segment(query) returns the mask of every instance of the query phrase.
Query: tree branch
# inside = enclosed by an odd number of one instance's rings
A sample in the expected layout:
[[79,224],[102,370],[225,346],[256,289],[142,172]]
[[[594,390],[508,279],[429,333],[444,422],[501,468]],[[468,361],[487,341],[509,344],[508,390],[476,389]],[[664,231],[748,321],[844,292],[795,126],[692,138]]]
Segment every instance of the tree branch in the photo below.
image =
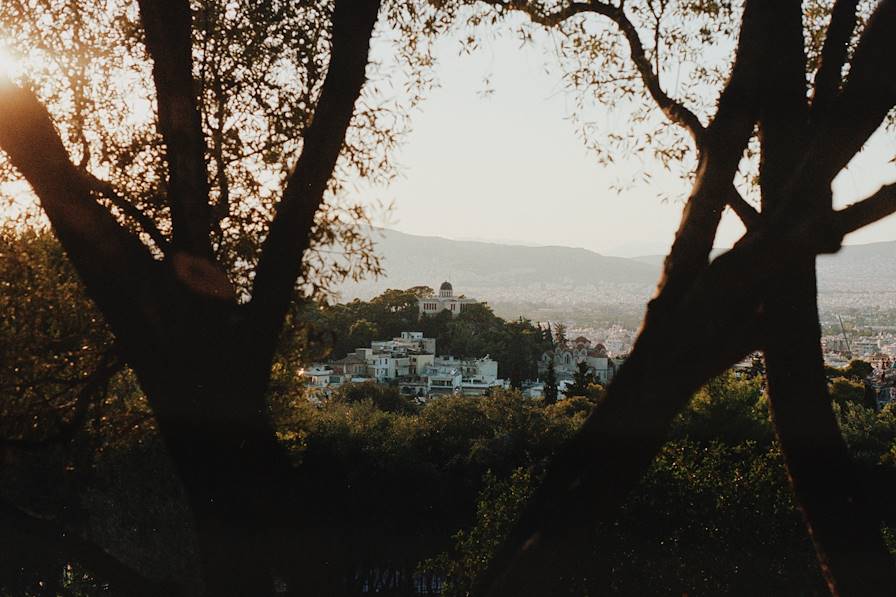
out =
[[82,171],[88,185],[91,189],[107,199],[126,216],[135,221],[140,227],[152,240],[156,246],[163,254],[168,255],[170,251],[170,246],[168,240],[157,227],[154,221],[132,203],[117,193],[111,183],[101,180],[88,172]]
[[812,110],[813,120],[818,120],[827,112],[838,93],[842,78],[842,71],[847,59],[850,41],[857,22],[857,11],[859,0],[836,0],[832,10],[830,22],[822,49],[819,67],[814,78],[814,89],[812,103]]
[[138,0],[141,20],[145,31],[146,48],[153,61],[153,74],[157,95],[159,127],[166,147],[169,172],[168,192],[172,216],[174,248],[198,257],[213,258],[210,239],[211,215],[207,166],[205,160],[205,141],[193,83],[192,66],[192,18],[189,2],[185,0]]
[[724,204],[732,198],[733,179],[758,117],[759,90],[762,54],[766,44],[765,36],[759,21],[760,0],[748,0],[745,5],[735,60],[730,77],[720,96],[718,109],[712,121],[701,136],[700,155],[696,182],[684,209],[672,248],[664,263],[663,275],[658,285],[657,297],[649,303],[648,318],[674,304],[707,265]]
[[302,153],[288,182],[264,243],[254,282],[250,310],[250,324],[263,352],[272,352],[301,272],[303,256],[308,247],[316,213],[323,201],[324,195],[344,143],[345,136],[354,112],[354,107],[365,82],[370,40],[380,7],[380,0],[337,0],[333,15],[332,42],[330,63],[313,119],[305,134]]
[[590,12],[596,12],[605,3],[601,2],[571,2],[556,10],[549,12],[543,12],[526,0],[512,0],[508,2],[504,0],[478,0],[481,2],[504,11],[514,11],[521,12],[527,15],[531,21],[544,27],[549,28],[555,27],[567,20],[579,14]]
[[803,37],[802,10],[800,0],[775,0],[772,4],[765,3],[761,11],[763,28],[767,39],[762,68],[759,122],[760,158],[760,184],[763,212],[769,212],[780,207],[783,202],[812,198],[806,208],[829,208],[822,195],[813,193],[814,189],[807,193],[793,193],[788,191],[788,183],[797,171],[806,150],[808,131],[808,108],[805,79],[806,59]]
[[548,13],[541,12],[538,7],[527,0],[513,0],[509,3],[498,0],[479,0],[485,3],[506,10],[521,12],[527,15],[532,22],[549,28],[557,26],[573,16],[584,13],[594,13],[607,17],[615,23],[627,41],[631,58],[646,89],[661,111],[671,122],[684,128],[698,143],[704,131],[704,127],[697,116],[681,102],[670,97],[661,86],[658,70],[655,70],[648,57],[637,29],[625,13],[623,5],[615,6],[609,3],[595,0],[588,2],[572,2],[555,11]]
[[728,192],[726,199],[727,204],[741,220],[747,230],[753,229],[761,223],[761,215],[751,204],[747,202],[733,184],[732,184]]
[[[704,127],[696,115],[679,101],[674,99],[665,92],[661,85],[658,71],[654,70],[644,48],[637,30],[621,6],[617,8],[607,4],[605,8],[596,11],[605,14],[615,22],[625,37],[629,46],[631,58],[637,69],[647,90],[659,108],[668,119],[688,131],[698,145],[704,132]],[[603,3],[593,3],[593,5],[603,7]]]
[[8,155],[11,163],[21,172],[36,194],[58,238],[86,286],[88,294],[95,300],[109,322],[119,330],[132,328],[141,321],[135,307],[144,303],[145,295],[152,287],[154,273],[158,271],[158,265],[142,242],[116,221],[112,214],[92,197],[87,182],[71,161],[45,109],[33,94],[9,82],[0,80],[0,146]]
[[881,0],[871,18],[860,40],[851,63],[849,75],[841,92],[830,106],[827,119],[819,124],[820,130],[806,158],[806,166],[829,182],[844,168],[882,123],[884,119],[896,103],[896,70],[892,66],[892,57],[896,48],[896,0]]
[[876,192],[865,199],[852,204],[834,213],[834,225],[831,232],[841,238],[847,234],[875,222],[896,212],[896,183],[883,186]]

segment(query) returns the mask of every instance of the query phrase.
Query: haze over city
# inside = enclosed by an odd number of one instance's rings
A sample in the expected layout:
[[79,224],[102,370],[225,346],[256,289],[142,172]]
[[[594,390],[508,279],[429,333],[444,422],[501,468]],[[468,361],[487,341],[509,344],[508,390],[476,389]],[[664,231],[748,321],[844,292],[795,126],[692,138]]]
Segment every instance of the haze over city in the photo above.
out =
[[[396,157],[401,166],[399,177],[388,188],[361,189],[365,198],[394,203],[394,211],[377,223],[406,233],[515,244],[583,247],[606,255],[633,256],[665,253],[672,241],[690,185],[654,161],[623,160],[608,166],[598,164],[595,155],[587,150],[569,117],[574,109],[575,92],[564,87],[551,33],[537,31],[532,41],[523,45],[506,24],[499,35],[485,39],[481,48],[467,54],[456,35],[437,39],[433,74],[440,84],[411,115],[412,130]],[[835,201],[839,207],[874,192],[880,185],[896,179],[896,167],[890,160],[896,153],[896,139],[880,133],[835,181]],[[896,218],[885,219],[847,237],[847,245],[896,240]],[[728,247],[743,234],[743,225],[726,209],[715,246]],[[623,109],[613,111],[593,105],[588,108],[590,119],[611,124],[627,117]],[[389,61],[389,41],[374,42],[374,55]],[[649,184],[638,180],[641,171],[649,170],[653,176]],[[631,187],[619,193],[611,187],[634,180]],[[676,199],[664,201],[660,195]]]

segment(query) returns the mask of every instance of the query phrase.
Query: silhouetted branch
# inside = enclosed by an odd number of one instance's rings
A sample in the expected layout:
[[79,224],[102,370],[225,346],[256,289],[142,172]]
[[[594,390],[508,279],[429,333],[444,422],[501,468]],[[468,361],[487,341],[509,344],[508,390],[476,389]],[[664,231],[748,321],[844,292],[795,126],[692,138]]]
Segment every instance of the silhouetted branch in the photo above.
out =
[[841,237],[886,217],[896,212],[896,184],[890,184],[882,187],[872,195],[847,207],[835,212],[835,233]]
[[46,110],[32,93],[7,81],[0,81],[0,146],[7,154],[11,162],[30,184],[62,245],[85,284],[89,295],[94,299],[109,321],[121,329],[131,329],[142,321],[138,309],[152,288],[152,276],[158,266],[145,245],[122,225],[92,196],[86,180],[71,161]]
[[108,200],[126,216],[135,221],[140,227],[152,240],[156,246],[162,253],[167,255],[171,249],[168,240],[160,231],[153,220],[131,202],[117,193],[115,189],[111,183],[101,180],[85,170],[84,175],[90,188]]
[[555,27],[567,20],[579,14],[591,12],[599,12],[607,8],[614,8],[603,2],[570,2],[556,10],[545,12],[541,10],[539,6],[535,6],[528,0],[480,0],[480,2],[493,6],[501,10],[522,12],[526,14],[532,22],[547,27]]
[[830,182],[843,169],[879,127],[896,102],[896,71],[892,65],[892,58],[896,49],[896,0],[882,0],[878,5],[861,37],[851,62],[849,74],[841,92],[832,103],[826,119],[819,124],[820,132],[806,158],[806,164]]
[[732,209],[748,230],[752,229],[760,224],[761,220],[761,215],[751,204],[747,202],[732,183],[725,201]]
[[805,81],[806,59],[803,38],[802,9],[800,0],[777,0],[763,4],[761,12],[767,50],[763,53],[759,119],[758,126],[760,146],[759,183],[761,191],[763,212],[778,210],[784,202],[812,199],[810,203],[804,203],[805,209],[830,209],[823,196],[789,192],[788,185],[801,163],[807,144],[809,115]]
[[647,91],[665,116],[673,123],[682,127],[699,143],[704,127],[697,116],[681,102],[668,95],[661,85],[658,72],[651,63],[637,29],[625,13],[624,5],[616,6],[603,1],[580,2],[572,2],[552,12],[542,12],[539,6],[527,0],[514,0],[510,2],[504,2],[500,0],[480,0],[504,10],[517,11],[527,15],[531,21],[546,27],[555,27],[571,17],[585,13],[593,13],[607,17],[616,24],[628,44],[631,58]]
[[145,32],[146,48],[153,61],[153,74],[157,96],[159,128],[166,146],[166,156],[169,169],[168,193],[171,207],[174,247],[195,256],[212,258],[212,251],[210,241],[211,214],[207,165],[205,159],[205,142],[194,88],[192,68],[192,15],[188,0],[139,0],[140,16]]
[[808,530],[815,546],[822,573],[833,597],[855,595],[893,595],[896,590],[896,566],[880,533],[881,519],[873,508],[842,436],[834,414],[825,376],[817,308],[814,260],[807,258],[801,268],[791,269],[779,277],[773,292],[769,293],[765,308],[768,325],[765,353],[769,400],[775,432],[781,447],[788,475]]
[[812,105],[813,119],[816,119],[827,111],[837,94],[842,80],[842,71],[847,59],[850,41],[857,22],[857,11],[859,0],[836,0],[832,9],[830,21],[821,54],[820,64],[815,76]]
[[657,297],[648,305],[648,318],[674,304],[706,266],[713,246],[723,207],[732,196],[733,179],[758,117],[758,104],[762,55],[766,42],[759,20],[759,0],[748,0],[745,5],[735,59],[729,79],[720,96],[716,114],[701,136],[700,155],[696,182],[685,206],[672,248],[664,263],[663,275],[659,283]]
[[370,40],[380,7],[380,0],[337,0],[333,14],[332,45],[330,63],[313,119],[305,134],[302,153],[288,182],[263,246],[254,282],[251,305],[251,328],[266,352],[272,351],[301,273],[303,256],[309,245],[316,213],[322,202],[354,112],[354,107],[364,85]]

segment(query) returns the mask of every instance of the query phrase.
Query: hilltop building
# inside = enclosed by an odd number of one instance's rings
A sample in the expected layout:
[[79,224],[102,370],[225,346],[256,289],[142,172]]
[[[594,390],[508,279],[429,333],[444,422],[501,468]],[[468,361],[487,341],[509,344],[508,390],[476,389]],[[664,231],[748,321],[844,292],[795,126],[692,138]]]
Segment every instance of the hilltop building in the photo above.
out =
[[454,296],[453,287],[450,282],[446,281],[441,284],[437,296],[419,298],[418,303],[420,315],[426,314],[431,316],[447,310],[455,317],[461,313],[465,307],[480,302],[474,299]]

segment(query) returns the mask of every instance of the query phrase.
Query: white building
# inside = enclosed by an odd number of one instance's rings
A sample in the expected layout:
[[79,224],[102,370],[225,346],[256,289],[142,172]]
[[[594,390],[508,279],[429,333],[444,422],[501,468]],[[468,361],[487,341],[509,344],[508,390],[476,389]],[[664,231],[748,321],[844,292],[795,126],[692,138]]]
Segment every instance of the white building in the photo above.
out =
[[492,388],[507,386],[503,380],[498,379],[498,363],[488,356],[476,359],[461,359],[451,356],[435,357],[435,339],[424,337],[422,332],[402,332],[400,337],[389,340],[373,341],[369,348],[358,348],[344,358],[310,368],[304,374],[309,380],[309,386],[327,395],[332,388],[350,381],[372,380],[383,383],[396,383],[403,394],[423,399],[432,396],[449,394],[484,395]]
[[351,376],[339,372],[327,365],[315,365],[301,371],[300,375],[305,382],[307,387],[311,391],[311,395],[316,397],[327,396],[331,394],[332,390],[351,380]]
[[441,284],[439,291],[438,296],[418,298],[418,303],[420,315],[426,314],[431,316],[447,310],[454,316],[458,315],[468,306],[474,304],[479,304],[477,300],[469,298],[455,297],[453,291],[453,286],[446,281]]
[[461,376],[460,392],[467,396],[485,395],[491,388],[507,386],[502,380],[498,379],[498,362],[487,356],[476,359],[461,359],[451,356],[443,356],[435,358],[435,366],[445,369],[453,369],[458,371]]
[[401,332],[401,337],[391,339],[393,340],[371,341],[371,348],[375,351],[398,351],[411,352],[415,351],[424,353],[435,354],[436,350],[436,340],[433,338],[425,338],[422,332]]

